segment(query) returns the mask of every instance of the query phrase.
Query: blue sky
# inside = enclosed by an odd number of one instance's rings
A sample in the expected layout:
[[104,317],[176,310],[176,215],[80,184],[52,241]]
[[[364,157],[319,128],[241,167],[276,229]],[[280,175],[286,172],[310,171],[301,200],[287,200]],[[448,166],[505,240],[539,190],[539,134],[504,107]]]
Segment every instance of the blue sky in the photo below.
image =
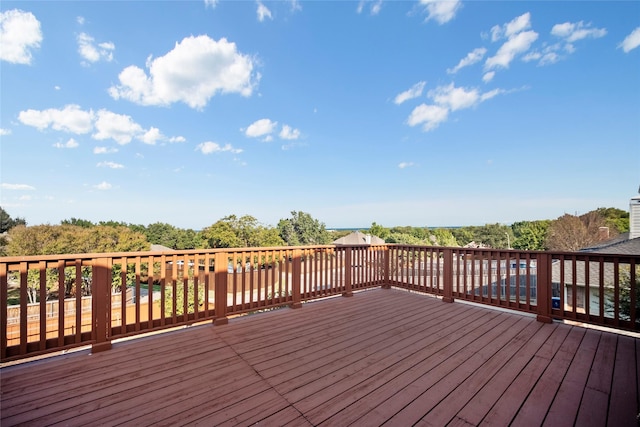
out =
[[640,1],[510,1],[362,1],[257,1],[19,2],[3,1],[0,64],[1,205],[10,215],[24,217],[29,224],[55,224],[64,219],[114,220],[147,225],[158,221],[184,228],[201,229],[230,214],[254,216],[265,225],[275,225],[294,210],[307,212],[331,228],[406,225],[435,227],[552,219],[567,213],[584,213],[601,206],[626,209],[640,182]]

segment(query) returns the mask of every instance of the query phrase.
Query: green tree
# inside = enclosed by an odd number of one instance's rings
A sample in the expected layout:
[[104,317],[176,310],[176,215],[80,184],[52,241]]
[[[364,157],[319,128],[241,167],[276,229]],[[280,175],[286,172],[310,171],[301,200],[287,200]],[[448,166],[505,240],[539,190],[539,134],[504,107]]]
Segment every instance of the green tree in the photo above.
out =
[[386,242],[386,239],[390,232],[389,229],[386,228],[380,225],[375,222],[374,221],[368,231],[369,234],[373,235],[385,240]]
[[202,230],[201,235],[207,246],[211,248],[234,248],[249,247],[272,246],[279,246],[283,244],[283,240],[279,239],[279,234],[277,230],[263,226],[253,216],[247,215],[240,217],[232,215],[223,218],[212,225]]
[[5,208],[0,207],[0,234],[7,232],[14,227],[20,225],[27,226],[25,219],[19,217],[13,218],[3,209]]
[[621,233],[628,232],[630,227],[629,218],[629,212],[616,208],[599,208],[595,211],[605,218],[606,225],[613,229],[618,233],[615,234]]
[[73,217],[71,218],[66,220],[62,220],[60,224],[63,225],[72,225],[87,228],[93,227],[96,224],[88,220],[75,218]]
[[387,237],[385,241],[387,243],[391,243],[407,245],[423,245],[424,241],[410,233],[404,233],[395,231],[391,231]]
[[450,229],[452,234],[460,246],[464,246],[475,240],[474,239],[473,227],[468,226],[466,227],[462,227]]
[[513,223],[511,227],[515,238],[512,245],[514,249],[525,250],[546,250],[546,245],[545,245],[548,229],[550,224],[550,220],[540,220],[536,221],[522,221]]
[[436,244],[440,246],[449,247],[454,247],[458,246],[457,241],[450,229],[438,228],[431,231],[430,240],[431,241],[431,236],[435,237],[435,242],[431,242]]
[[291,218],[280,220],[277,227],[281,237],[286,244],[291,246],[308,245],[321,245],[331,243],[330,235],[327,231],[324,224],[307,213],[292,211]]
[[232,223],[223,219],[202,230],[202,235],[206,242],[207,247],[212,248],[233,248],[242,247],[241,242],[234,229]]
[[147,226],[144,232],[148,241],[152,244],[162,245],[169,248],[178,249],[179,232],[177,228],[167,223],[156,222]]
[[44,255],[54,254],[87,253],[118,252],[148,250],[148,243],[144,235],[130,230],[126,227],[97,226],[89,228],[71,225],[40,225],[28,227],[22,226],[14,227],[9,233],[9,241],[7,247],[7,253],[11,256]]

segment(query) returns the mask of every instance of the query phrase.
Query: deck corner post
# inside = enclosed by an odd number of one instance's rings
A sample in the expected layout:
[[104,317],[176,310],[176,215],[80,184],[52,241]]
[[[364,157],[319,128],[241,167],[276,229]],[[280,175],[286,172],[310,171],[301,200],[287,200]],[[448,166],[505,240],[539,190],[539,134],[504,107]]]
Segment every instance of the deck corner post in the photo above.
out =
[[93,329],[92,333],[93,341],[91,352],[96,353],[110,349],[112,345],[110,338],[111,293],[112,265],[112,259],[107,257],[102,258],[96,258],[93,260],[92,279],[92,313],[93,317],[92,321]]
[[216,252],[214,258],[214,301],[215,317],[213,322],[215,326],[224,325],[228,323],[227,310],[227,284],[228,256],[227,252]]
[[536,320],[543,323],[552,323],[551,310],[551,281],[552,277],[551,272],[551,255],[546,253],[537,254],[537,269],[536,292],[537,313]]
[[390,250],[389,245],[385,244],[384,252],[383,265],[383,282],[382,289],[391,289],[390,272]]
[[301,280],[302,268],[301,249],[294,249],[292,263],[293,261],[292,272],[292,293],[293,301],[289,307],[296,309],[302,307],[301,296]]
[[454,303],[453,290],[453,249],[443,249],[443,296],[442,301],[448,303]]
[[353,296],[352,285],[352,267],[353,269],[352,260],[352,253],[353,247],[345,247],[345,287],[342,296],[348,297]]

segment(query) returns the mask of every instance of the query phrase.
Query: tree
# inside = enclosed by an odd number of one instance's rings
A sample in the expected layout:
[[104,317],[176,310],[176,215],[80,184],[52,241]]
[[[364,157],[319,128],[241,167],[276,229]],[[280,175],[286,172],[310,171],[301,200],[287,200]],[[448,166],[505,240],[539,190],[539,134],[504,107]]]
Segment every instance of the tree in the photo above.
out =
[[53,254],[86,253],[119,252],[147,250],[149,245],[144,235],[130,230],[126,227],[119,227],[97,226],[88,228],[71,225],[39,225],[30,227],[22,226],[14,227],[9,233],[9,242],[7,246],[7,253],[11,256],[46,255]]
[[407,245],[423,245],[424,241],[410,233],[404,233],[395,231],[391,231],[387,237],[386,243],[391,243]]
[[223,218],[212,225],[202,230],[201,235],[208,247],[213,248],[234,248],[249,247],[272,246],[279,246],[284,244],[277,230],[263,226],[253,216],[245,215],[239,218],[235,215],[230,215]]
[[13,218],[3,209],[5,208],[0,207],[0,234],[7,232],[14,227],[21,225],[26,226],[26,222],[24,218],[17,217]]
[[511,227],[515,238],[512,245],[514,249],[525,250],[546,250],[546,245],[545,245],[548,229],[550,224],[550,220],[542,220],[538,221],[522,221],[513,223]]
[[80,219],[72,217],[71,219],[61,221],[61,225],[72,225],[87,228],[93,227],[95,224],[92,222],[88,220]]
[[600,240],[600,236],[599,229],[606,226],[606,221],[604,217],[596,211],[592,211],[579,217],[574,215],[566,214],[551,222],[547,233],[546,246],[549,250],[556,251],[575,251],[592,246]]
[[451,233],[457,242],[460,246],[464,246],[473,241],[474,241],[474,236],[473,227],[460,227],[451,229]]
[[278,224],[277,228],[283,241],[288,245],[292,246],[307,245],[315,245],[330,244],[330,234],[326,230],[325,225],[307,213],[292,211],[291,213],[292,217],[287,219],[281,219]]
[[615,234],[621,233],[628,232],[630,227],[629,218],[629,212],[616,208],[599,208],[595,211],[605,218],[605,224],[611,228],[618,232]]
[[[433,244],[446,247],[454,247],[458,246],[457,241],[450,229],[438,228],[431,231],[430,240]],[[431,238],[432,236],[435,240],[434,242]]]
[[376,236],[384,240],[388,237],[389,233],[389,229],[377,224],[376,222],[372,222],[370,229],[368,230],[369,234]]

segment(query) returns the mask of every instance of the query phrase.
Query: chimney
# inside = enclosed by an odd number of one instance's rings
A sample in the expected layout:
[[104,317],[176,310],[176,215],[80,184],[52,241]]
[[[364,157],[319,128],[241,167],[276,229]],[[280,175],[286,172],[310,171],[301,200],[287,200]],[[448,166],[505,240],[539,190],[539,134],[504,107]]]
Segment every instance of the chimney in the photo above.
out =
[[599,227],[599,239],[600,241],[604,241],[609,239],[609,227],[603,226],[604,227]]
[[629,220],[630,230],[629,235],[629,239],[634,239],[640,237],[640,194],[639,196],[633,197],[630,201],[630,209],[629,211],[630,215]]

